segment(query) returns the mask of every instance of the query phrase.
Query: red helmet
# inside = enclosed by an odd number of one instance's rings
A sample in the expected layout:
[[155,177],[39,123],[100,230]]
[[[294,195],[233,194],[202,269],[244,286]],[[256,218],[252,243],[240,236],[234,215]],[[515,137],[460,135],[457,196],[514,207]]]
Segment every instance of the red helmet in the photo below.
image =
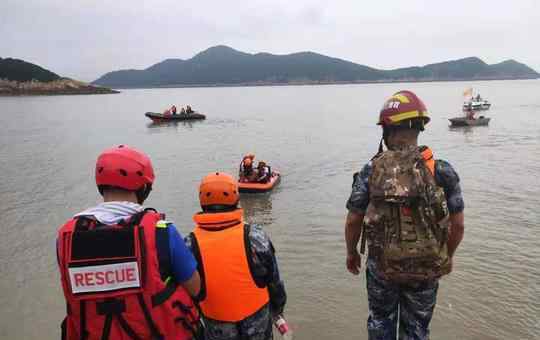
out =
[[107,149],[100,154],[97,160],[95,174],[97,187],[104,185],[112,186],[132,191],[136,191],[142,188],[146,185],[151,185],[155,178],[154,171],[150,159],[143,153],[133,148],[123,145]]
[[383,126],[392,125],[398,125],[407,120],[421,119],[425,125],[430,121],[426,107],[424,104],[413,92],[404,90],[396,93],[385,102],[380,112],[378,124]]

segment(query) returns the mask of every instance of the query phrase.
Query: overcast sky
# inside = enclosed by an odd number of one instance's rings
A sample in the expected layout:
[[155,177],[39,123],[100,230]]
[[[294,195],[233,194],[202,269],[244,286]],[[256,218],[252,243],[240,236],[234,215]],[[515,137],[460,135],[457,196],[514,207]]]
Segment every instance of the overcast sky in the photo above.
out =
[[250,53],[265,52],[284,54],[308,50],[383,69],[426,64],[476,55],[490,64],[513,58],[540,71],[540,0],[456,0],[450,1],[428,0],[378,0],[374,1],[354,0],[247,0],[243,1],[227,0],[154,0],[150,1],[128,0],[0,0],[0,57],[15,57],[36,63],[61,75],[88,81],[94,80],[106,72],[126,68],[145,68],[166,58],[179,58],[186,59],[211,46],[222,44]]

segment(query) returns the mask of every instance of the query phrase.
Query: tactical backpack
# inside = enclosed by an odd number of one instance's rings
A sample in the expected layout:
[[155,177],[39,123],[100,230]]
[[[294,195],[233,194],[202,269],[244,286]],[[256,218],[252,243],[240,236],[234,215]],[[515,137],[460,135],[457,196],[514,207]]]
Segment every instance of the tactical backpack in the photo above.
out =
[[[450,267],[447,248],[448,232],[448,209],[443,189],[436,184],[434,174],[434,163],[431,151],[428,147],[410,147],[399,150],[388,150],[374,157],[372,161],[372,173],[369,180],[370,201],[364,219],[362,241],[362,253],[364,252],[366,237],[368,241],[370,255],[375,258],[378,270],[387,280],[401,282],[419,281],[434,279],[449,273]],[[431,163],[431,170],[426,163]]]

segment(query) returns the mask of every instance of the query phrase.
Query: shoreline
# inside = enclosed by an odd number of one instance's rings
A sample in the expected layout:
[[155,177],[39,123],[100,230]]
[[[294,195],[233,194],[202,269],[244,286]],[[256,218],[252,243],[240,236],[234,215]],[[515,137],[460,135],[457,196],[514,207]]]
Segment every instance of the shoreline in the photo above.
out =
[[116,94],[121,92],[107,87],[98,86],[65,78],[49,82],[45,82],[33,81],[23,82],[4,80],[0,79],[0,97],[34,96],[65,95],[82,95],[105,94]]
[[[485,81],[498,81],[521,80],[538,80],[540,78],[526,77],[510,77],[506,78],[484,78],[472,79],[468,78],[458,79],[426,79],[410,80],[404,79],[388,80],[366,81],[303,81],[293,82],[295,81],[281,83],[273,82],[253,82],[232,84],[224,83],[202,84],[176,84],[154,85],[130,86],[110,86],[111,89],[149,89],[172,88],[209,88],[232,87],[242,87],[285,86],[305,86],[328,85],[347,85],[370,84],[383,84],[406,83],[422,83],[445,82]],[[98,87],[103,85],[94,85]]]

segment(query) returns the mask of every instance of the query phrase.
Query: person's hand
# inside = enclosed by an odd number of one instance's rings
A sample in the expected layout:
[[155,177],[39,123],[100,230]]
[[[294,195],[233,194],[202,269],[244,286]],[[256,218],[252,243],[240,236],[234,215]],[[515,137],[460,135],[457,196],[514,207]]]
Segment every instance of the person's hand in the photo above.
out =
[[357,250],[354,250],[354,252],[349,252],[347,253],[346,264],[348,271],[354,275],[359,275],[361,266],[361,257]]

